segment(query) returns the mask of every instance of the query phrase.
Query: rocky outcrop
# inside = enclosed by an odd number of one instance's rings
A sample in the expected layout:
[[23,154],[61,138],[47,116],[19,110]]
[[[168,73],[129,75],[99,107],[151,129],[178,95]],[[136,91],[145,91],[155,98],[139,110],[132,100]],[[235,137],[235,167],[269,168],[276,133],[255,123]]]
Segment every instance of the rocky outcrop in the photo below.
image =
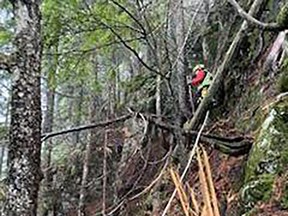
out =
[[287,170],[288,166],[288,96],[270,105],[268,114],[260,129],[254,144],[249,155],[249,158],[246,165],[245,174],[245,181],[241,191],[241,197],[242,203],[246,212],[253,213],[253,215],[260,213],[259,206],[278,206],[282,209],[288,208],[288,185],[286,179],[288,172]]

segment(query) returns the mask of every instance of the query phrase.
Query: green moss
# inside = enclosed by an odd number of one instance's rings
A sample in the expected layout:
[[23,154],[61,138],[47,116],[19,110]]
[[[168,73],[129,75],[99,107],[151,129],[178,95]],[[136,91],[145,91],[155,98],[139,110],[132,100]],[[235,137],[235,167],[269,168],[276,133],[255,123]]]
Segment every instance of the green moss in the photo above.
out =
[[241,191],[241,198],[243,202],[246,209],[249,210],[253,208],[255,204],[259,201],[267,201],[271,197],[274,179],[274,176],[271,174],[264,174],[259,176],[257,177],[259,178],[250,181],[247,183],[245,185]]
[[286,59],[282,65],[281,68],[281,74],[277,80],[277,89],[280,93],[283,92],[287,92],[288,90],[288,59]]
[[284,187],[283,194],[283,195],[281,199],[281,203],[280,203],[282,208],[287,209],[288,209],[288,184],[286,180]]
[[[288,99],[284,99],[276,103],[270,108],[269,114],[262,124],[257,138],[249,155],[245,171],[245,183],[243,187],[241,195],[244,205],[247,210],[251,210],[258,201],[264,201],[269,199],[271,195],[274,180],[281,174],[286,173],[288,166]],[[288,188],[286,192],[282,199],[283,206],[288,206]]]
[[271,108],[270,112],[268,116],[262,125],[258,136],[254,144],[250,154],[249,159],[247,163],[245,180],[248,181],[256,176],[260,174],[267,173],[274,174],[279,173],[287,168],[288,160],[288,100],[279,102]]
[[[247,94],[241,101],[239,104],[241,104],[241,107],[239,107],[239,112],[242,113],[247,113],[245,116],[247,118],[238,118],[236,121],[235,125],[238,130],[243,131],[248,131],[246,130],[252,131],[256,131],[265,119],[266,116],[261,109],[257,108],[256,106],[251,108],[251,104],[260,104],[263,99],[263,95],[261,92],[259,87],[254,87],[256,88],[251,89]],[[248,112],[247,111],[248,108]]]
[[288,3],[286,3],[281,9],[276,19],[277,23],[281,26],[288,26]]

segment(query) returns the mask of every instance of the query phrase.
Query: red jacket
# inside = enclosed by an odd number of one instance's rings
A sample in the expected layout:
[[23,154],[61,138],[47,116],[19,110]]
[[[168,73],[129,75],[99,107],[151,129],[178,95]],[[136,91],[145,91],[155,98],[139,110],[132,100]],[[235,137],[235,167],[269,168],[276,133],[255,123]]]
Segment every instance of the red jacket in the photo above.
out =
[[197,87],[204,79],[206,74],[205,74],[204,70],[200,69],[198,69],[196,73],[196,75],[192,80],[192,85],[193,87]]

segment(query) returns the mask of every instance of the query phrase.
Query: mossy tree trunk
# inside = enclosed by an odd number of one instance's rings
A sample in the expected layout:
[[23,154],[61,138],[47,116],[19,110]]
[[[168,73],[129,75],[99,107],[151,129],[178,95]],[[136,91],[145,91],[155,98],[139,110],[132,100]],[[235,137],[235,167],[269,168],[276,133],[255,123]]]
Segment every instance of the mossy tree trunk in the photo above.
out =
[[41,27],[40,23],[41,19],[40,4],[40,0],[9,0],[13,6],[14,19],[16,24],[14,45],[16,50],[15,56],[16,61],[11,70],[13,74],[12,83],[11,117],[9,150],[8,155],[9,165],[8,170],[8,188],[7,199],[1,212],[3,216],[14,216],[18,215],[25,216],[31,216],[36,215],[38,191],[41,178],[40,161],[41,139],[41,111],[40,88],[41,62],[41,37],[40,33]]

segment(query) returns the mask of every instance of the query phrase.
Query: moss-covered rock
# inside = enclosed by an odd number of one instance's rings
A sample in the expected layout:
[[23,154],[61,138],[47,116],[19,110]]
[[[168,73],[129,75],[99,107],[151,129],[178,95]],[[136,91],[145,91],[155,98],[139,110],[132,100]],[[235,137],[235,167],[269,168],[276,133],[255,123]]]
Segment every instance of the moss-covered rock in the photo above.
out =
[[[245,208],[251,210],[258,201],[264,201],[270,199],[274,181],[277,176],[286,172],[288,165],[288,99],[286,99],[275,103],[272,106],[269,113],[261,126],[260,131],[251,151],[247,163],[245,173],[245,183],[241,191],[241,197]],[[284,198],[283,205],[287,204],[286,198]]]
[[246,210],[247,209],[251,210],[258,201],[265,201],[269,199],[271,195],[272,191],[272,187],[274,179],[274,176],[271,174],[262,174],[264,175],[260,175],[257,179],[247,182],[241,191],[241,197],[245,206]]
[[280,93],[283,92],[287,92],[288,90],[288,59],[285,59],[285,60],[281,67],[281,74],[277,80],[277,89]]
[[278,15],[276,20],[279,25],[282,26],[288,26],[288,3],[286,3],[281,9]]

